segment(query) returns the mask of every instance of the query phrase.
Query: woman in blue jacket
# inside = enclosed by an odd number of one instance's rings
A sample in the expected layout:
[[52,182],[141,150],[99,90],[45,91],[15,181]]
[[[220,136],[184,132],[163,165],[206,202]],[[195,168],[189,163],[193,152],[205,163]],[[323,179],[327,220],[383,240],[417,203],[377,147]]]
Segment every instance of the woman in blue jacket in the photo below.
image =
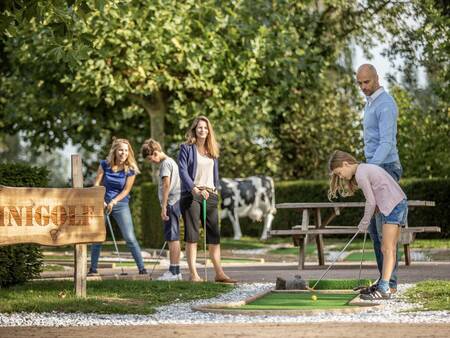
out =
[[[228,277],[221,266],[220,233],[218,215],[218,199],[217,190],[219,186],[218,160],[219,150],[211,123],[205,116],[199,116],[193,122],[186,134],[186,143],[181,145],[178,159],[181,182],[181,193],[180,206],[185,228],[186,253],[190,274],[190,280],[194,282],[203,281],[196,270],[197,244],[199,237],[200,225],[206,226],[206,241],[208,245],[209,254],[215,270],[215,282],[235,283],[236,281]],[[202,199],[206,199],[206,225],[202,223]]]

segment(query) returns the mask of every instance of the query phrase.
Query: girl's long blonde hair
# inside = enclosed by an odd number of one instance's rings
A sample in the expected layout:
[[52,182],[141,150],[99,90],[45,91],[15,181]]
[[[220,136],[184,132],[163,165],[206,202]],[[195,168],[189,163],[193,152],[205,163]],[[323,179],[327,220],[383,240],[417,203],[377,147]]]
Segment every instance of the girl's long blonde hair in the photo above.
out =
[[212,125],[206,116],[198,116],[193,122],[188,130],[186,134],[186,144],[197,144],[196,131],[196,127],[200,121],[204,121],[207,125],[208,130],[208,134],[205,143],[205,148],[209,156],[216,159],[219,157],[219,147],[215,137],[215,134]]
[[113,142],[106,160],[110,167],[112,168],[118,165],[116,157],[116,151],[122,143],[128,145],[128,156],[124,164],[124,170],[127,174],[132,169],[136,175],[140,173],[137,163],[135,159],[134,152],[129,141],[126,139],[113,137]]
[[337,175],[332,173],[334,169],[342,167],[344,161],[350,164],[360,164],[353,156],[348,153],[339,150],[335,150],[331,155],[329,159],[328,165],[328,169],[330,174],[330,185],[328,193],[328,198],[330,201],[334,198],[337,198],[339,194],[343,197],[352,196],[358,188],[358,186],[354,175],[350,180],[342,179]]

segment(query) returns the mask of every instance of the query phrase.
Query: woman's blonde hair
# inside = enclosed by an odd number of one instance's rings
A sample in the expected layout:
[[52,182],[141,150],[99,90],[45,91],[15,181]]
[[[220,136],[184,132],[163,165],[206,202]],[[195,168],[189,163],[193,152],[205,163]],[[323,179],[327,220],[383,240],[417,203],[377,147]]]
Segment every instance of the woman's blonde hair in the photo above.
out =
[[352,196],[358,188],[358,186],[354,175],[350,180],[342,179],[337,175],[332,171],[343,166],[344,161],[350,164],[360,164],[353,156],[348,153],[339,150],[335,150],[331,155],[329,159],[328,165],[328,169],[330,174],[330,185],[328,193],[328,199],[331,200],[338,197],[339,194],[343,197]]
[[186,134],[186,144],[196,144],[197,140],[196,135],[196,127],[200,121],[204,121],[207,125],[208,130],[208,134],[205,143],[205,147],[208,155],[213,158],[219,158],[219,147],[216,141],[215,134],[212,125],[206,116],[198,116],[193,122],[188,130]]
[[129,141],[126,139],[113,137],[113,142],[106,160],[110,167],[112,168],[118,165],[116,157],[116,152],[120,145],[121,144],[126,144],[128,147],[128,156],[124,164],[124,170],[127,174],[132,169],[136,174],[140,173],[137,163],[135,159],[134,152]]

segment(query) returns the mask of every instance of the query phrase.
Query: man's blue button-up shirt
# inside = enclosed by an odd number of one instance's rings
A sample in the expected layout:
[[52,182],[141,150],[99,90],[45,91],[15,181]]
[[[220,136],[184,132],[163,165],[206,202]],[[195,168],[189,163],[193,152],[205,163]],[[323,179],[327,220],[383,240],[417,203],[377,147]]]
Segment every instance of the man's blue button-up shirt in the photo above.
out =
[[397,124],[398,110],[394,99],[381,87],[367,98],[367,103],[364,110],[363,126],[364,130],[364,150],[367,163],[379,165],[399,161],[396,136],[397,134]]

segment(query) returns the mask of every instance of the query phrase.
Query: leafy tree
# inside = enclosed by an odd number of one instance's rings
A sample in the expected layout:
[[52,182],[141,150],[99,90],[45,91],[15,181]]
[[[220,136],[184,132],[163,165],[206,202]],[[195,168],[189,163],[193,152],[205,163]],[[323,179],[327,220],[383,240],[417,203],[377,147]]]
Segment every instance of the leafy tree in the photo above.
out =
[[[146,137],[151,136],[165,142],[169,152],[174,155],[193,116],[205,113],[212,120],[222,145],[222,175],[241,176],[256,173],[272,174],[282,178],[323,176],[327,154],[336,147],[356,153],[362,148],[357,109],[361,108],[354,84],[348,47],[353,38],[369,47],[374,37],[380,37],[384,29],[393,31],[407,8],[404,3],[393,1],[275,1],[263,0],[230,2],[206,1],[149,1],[137,0],[104,2],[92,1],[52,1],[48,7],[34,0],[35,10],[22,2],[19,10],[2,12],[8,21],[2,54],[11,66],[4,69],[0,84],[1,125],[12,134],[22,129],[33,144],[44,144],[49,148],[65,144],[68,138],[92,151],[107,143],[111,135],[127,136],[138,144]],[[27,7],[31,13],[26,25],[23,19]]]
[[448,141],[449,129],[448,116],[445,115],[445,110],[440,112],[435,109],[443,109],[443,107],[436,107],[430,110],[420,104],[411,93],[396,85],[392,91],[400,111],[398,124],[399,128],[398,146],[400,155],[405,172],[403,173],[408,177],[447,177],[450,170],[450,164],[448,152]]

